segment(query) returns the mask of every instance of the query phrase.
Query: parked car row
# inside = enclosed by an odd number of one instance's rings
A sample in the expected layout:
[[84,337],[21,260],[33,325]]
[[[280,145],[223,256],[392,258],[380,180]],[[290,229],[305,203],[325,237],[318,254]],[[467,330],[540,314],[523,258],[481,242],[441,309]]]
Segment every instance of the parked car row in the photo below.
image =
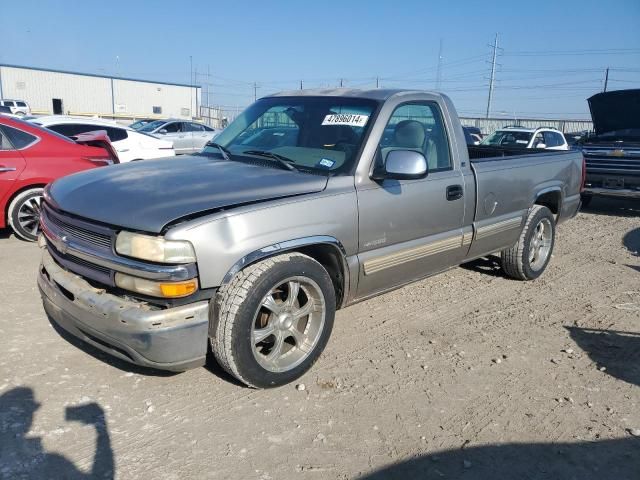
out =
[[131,161],[143,160],[166,157],[175,155],[174,147],[171,141],[159,139],[153,136],[140,132],[129,127],[125,127],[111,121],[94,118],[55,115],[33,118],[31,122],[68,137],[74,137],[79,134],[97,130],[102,130],[106,131],[118,155],[121,164]]
[[0,228],[11,227],[17,236],[26,240],[35,241],[39,230],[40,208],[43,188],[52,181],[72,173],[120,162],[117,154],[113,148],[105,130],[78,135],[74,140],[29,122],[0,115]]

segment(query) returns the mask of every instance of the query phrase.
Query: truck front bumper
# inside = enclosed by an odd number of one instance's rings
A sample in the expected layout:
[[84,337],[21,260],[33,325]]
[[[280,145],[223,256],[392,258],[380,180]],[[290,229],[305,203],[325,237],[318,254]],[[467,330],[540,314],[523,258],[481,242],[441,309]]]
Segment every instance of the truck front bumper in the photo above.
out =
[[605,197],[628,198],[640,199],[640,190],[636,189],[623,189],[605,188],[589,187],[585,187],[582,195]]
[[181,371],[204,365],[207,351],[208,333],[209,301],[201,301],[188,305],[165,309],[153,309],[147,305],[127,300],[93,287],[82,278],[59,267],[44,248],[38,281],[45,310],[51,319],[70,334],[103,351],[128,362],[147,367],[173,371]]

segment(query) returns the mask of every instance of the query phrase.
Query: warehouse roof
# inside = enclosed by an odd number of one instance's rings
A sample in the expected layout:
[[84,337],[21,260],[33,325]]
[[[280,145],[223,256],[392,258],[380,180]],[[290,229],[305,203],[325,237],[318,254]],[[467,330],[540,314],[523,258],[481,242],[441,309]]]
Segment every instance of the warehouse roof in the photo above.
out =
[[201,88],[201,85],[192,85],[180,83],[160,81],[123,77],[100,74],[96,74],[72,71],[26,66],[10,64],[0,64],[0,67],[4,67],[22,69],[39,71],[57,73],[76,75],[82,76],[102,78],[118,80],[132,81],[137,82],[157,84],[176,86],[187,87]]

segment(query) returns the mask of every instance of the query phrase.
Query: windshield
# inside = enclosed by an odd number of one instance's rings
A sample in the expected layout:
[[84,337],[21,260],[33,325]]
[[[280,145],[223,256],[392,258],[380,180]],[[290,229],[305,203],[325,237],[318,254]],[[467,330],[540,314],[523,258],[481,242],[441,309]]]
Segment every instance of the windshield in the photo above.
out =
[[142,128],[142,127],[147,125],[152,122],[148,120],[139,120],[129,125],[129,127],[137,130]]
[[[232,161],[257,155],[251,152],[276,154],[299,169],[333,173],[349,172],[353,166],[377,105],[375,101],[362,99],[335,97],[272,97],[259,100],[247,109],[216,138],[215,142],[229,151]],[[201,153],[220,155],[218,147],[208,144]]]
[[518,147],[522,147],[526,148],[530,141],[532,136],[532,132],[502,130],[498,130],[482,140],[481,144],[484,145],[501,146]]
[[166,123],[166,121],[160,120],[155,120],[157,121],[150,122],[138,129],[138,131],[145,132],[152,132]]

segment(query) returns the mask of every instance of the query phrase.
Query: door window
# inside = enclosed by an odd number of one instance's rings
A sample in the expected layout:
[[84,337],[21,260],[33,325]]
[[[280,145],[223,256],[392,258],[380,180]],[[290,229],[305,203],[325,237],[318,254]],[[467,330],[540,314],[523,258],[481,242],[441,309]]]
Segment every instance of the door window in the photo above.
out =
[[190,132],[203,132],[204,130],[203,126],[200,125],[195,123],[186,122],[185,124],[184,122],[185,130],[185,131]]
[[543,133],[544,137],[544,142],[546,146],[546,147],[550,148],[551,147],[555,147],[560,145],[557,141],[557,137],[555,133],[550,131],[546,131]]
[[181,122],[174,122],[167,124],[161,129],[165,129],[168,133],[176,133],[181,132],[183,131],[182,124]]
[[542,133],[537,133],[534,139],[532,147],[535,148],[540,144],[544,144],[545,142],[544,138]]
[[385,128],[382,140],[379,146],[383,160],[390,150],[414,150],[423,153],[427,161],[430,172],[450,170],[452,166],[447,136],[441,114],[436,104],[432,103],[410,103],[397,107]]

